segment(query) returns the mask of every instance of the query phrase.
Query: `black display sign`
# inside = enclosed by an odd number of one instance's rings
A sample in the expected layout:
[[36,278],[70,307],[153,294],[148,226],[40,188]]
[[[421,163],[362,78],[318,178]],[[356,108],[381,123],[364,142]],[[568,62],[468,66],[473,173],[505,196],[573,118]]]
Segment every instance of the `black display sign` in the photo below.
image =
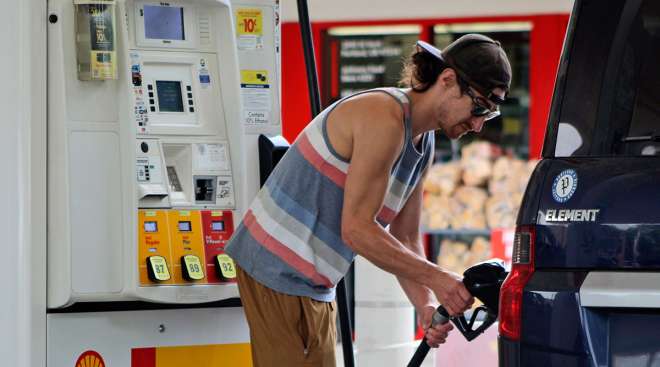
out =
[[409,55],[418,39],[419,34],[386,34],[384,35],[328,35],[325,59],[328,67],[324,68],[324,96],[327,103],[362,90],[381,87],[396,86],[399,81],[404,59]]
[[114,51],[114,45],[113,43],[114,35],[111,6],[102,4],[92,4],[88,9],[90,17],[89,19],[90,23],[91,51]]

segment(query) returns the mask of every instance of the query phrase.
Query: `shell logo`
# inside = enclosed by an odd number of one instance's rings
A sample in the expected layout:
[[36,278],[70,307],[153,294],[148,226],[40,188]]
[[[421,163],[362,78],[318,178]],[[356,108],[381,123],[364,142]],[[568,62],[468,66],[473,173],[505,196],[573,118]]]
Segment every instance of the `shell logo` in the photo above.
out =
[[82,353],[79,357],[74,367],[104,367],[106,366],[104,361],[100,354],[91,350],[89,350]]

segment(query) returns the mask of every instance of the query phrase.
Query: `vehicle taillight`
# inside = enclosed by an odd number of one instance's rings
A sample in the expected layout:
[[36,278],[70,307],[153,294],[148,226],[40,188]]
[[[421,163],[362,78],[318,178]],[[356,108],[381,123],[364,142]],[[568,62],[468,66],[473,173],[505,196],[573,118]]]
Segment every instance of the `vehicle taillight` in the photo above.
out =
[[523,289],[531,277],[534,271],[534,252],[535,230],[535,226],[520,226],[516,229],[512,257],[512,267],[510,272],[502,286],[500,293],[499,306],[499,334],[507,338],[516,341],[520,340],[521,330],[521,317],[522,297]]

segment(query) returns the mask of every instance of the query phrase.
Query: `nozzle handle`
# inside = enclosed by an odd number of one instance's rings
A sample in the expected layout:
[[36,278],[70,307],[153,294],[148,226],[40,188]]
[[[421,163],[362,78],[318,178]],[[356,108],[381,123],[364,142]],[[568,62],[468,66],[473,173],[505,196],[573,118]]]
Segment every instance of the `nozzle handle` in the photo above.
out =
[[[410,361],[406,367],[420,367],[430,349],[430,347],[425,336],[420,343],[415,353]],[[440,305],[433,314],[431,323],[431,327],[449,322],[449,315],[442,305]]]
[[431,327],[441,324],[444,324],[450,321],[449,315],[445,308],[441,305],[436,309],[432,317]]

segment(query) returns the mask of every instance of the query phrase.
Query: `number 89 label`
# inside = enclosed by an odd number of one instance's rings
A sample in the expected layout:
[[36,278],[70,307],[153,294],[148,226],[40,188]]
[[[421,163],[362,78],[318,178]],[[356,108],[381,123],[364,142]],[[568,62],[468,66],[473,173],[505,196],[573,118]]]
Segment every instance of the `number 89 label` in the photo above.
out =
[[192,280],[200,280],[204,278],[203,268],[199,258],[194,255],[187,255],[183,258],[187,273],[187,277]]

